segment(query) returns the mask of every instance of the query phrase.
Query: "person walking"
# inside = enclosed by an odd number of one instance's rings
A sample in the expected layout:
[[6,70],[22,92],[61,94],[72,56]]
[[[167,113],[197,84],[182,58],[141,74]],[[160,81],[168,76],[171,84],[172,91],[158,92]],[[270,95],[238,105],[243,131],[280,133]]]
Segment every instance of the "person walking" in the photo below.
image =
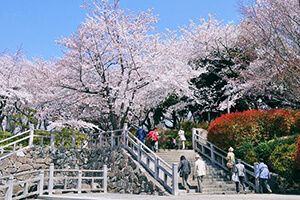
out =
[[136,137],[143,143],[145,143],[146,133],[146,132],[141,125],[136,132]]
[[269,170],[267,165],[265,164],[263,159],[260,159],[260,162],[257,168],[256,173],[256,179],[259,179],[259,192],[263,194],[266,189],[268,193],[272,193],[272,191],[268,183],[268,181],[270,174]]
[[180,129],[178,132],[179,139],[181,144],[181,148],[184,149],[185,149],[185,143],[186,139],[184,130]]
[[203,161],[199,155],[198,153],[195,157],[195,159],[194,174],[193,179],[197,178],[197,192],[202,193],[202,185],[203,179],[206,174],[206,165],[204,161]]
[[232,174],[231,179],[234,183],[235,181],[236,188],[236,192],[238,193],[240,192],[239,187],[240,182],[238,174],[238,170],[235,164],[232,169]]
[[152,151],[157,152],[158,150],[158,141],[159,135],[156,128],[153,129],[153,130],[148,133],[148,139],[150,142],[150,144]]
[[[237,164],[235,165],[235,169],[236,168],[239,181],[239,182],[242,185],[243,191],[246,195],[245,177],[246,173],[244,164],[241,163],[241,159],[237,159]],[[238,185],[237,191],[238,193],[240,192],[239,183]]]
[[233,152],[234,150],[231,146],[228,150],[227,157],[226,156],[227,163],[227,165],[226,163],[228,170],[229,168],[229,175],[230,179],[231,179],[233,172],[233,168],[235,164],[235,154]]
[[[191,173],[191,167],[190,162],[186,159],[184,155],[183,154],[180,158],[180,162],[178,166],[178,171],[181,178],[182,176],[182,183],[183,187],[187,190],[188,193],[191,186],[188,181],[189,174]],[[189,187],[187,188],[186,189],[186,184]]]

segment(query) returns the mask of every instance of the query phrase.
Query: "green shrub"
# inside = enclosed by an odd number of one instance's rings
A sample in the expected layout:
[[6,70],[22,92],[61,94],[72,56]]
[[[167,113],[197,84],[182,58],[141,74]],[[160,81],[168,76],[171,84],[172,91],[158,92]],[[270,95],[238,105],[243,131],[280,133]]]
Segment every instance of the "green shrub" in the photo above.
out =
[[6,131],[0,131],[0,140],[3,140],[12,136],[14,135],[10,132]]
[[236,150],[235,151],[236,156],[249,163],[252,164],[255,162],[259,161],[258,160],[257,154],[256,154],[254,146],[250,142],[246,142],[239,146],[238,146]]
[[159,141],[159,148],[162,149],[170,149],[171,147],[171,139],[173,138],[177,138],[178,134],[178,132],[175,128],[174,130],[169,130],[161,131],[159,132],[160,136]]
[[[295,162],[296,166],[296,169],[300,171],[300,134],[297,139],[297,143],[296,156],[295,154],[296,158],[295,156],[296,164]],[[300,174],[299,177],[300,179]]]
[[75,139],[75,143],[76,147],[80,147],[81,142],[87,140],[88,136],[84,133],[80,133],[78,130],[66,128],[64,128],[60,131],[55,133],[55,145],[58,146],[63,146],[66,148],[71,148],[72,146],[72,138],[74,135]]
[[267,164],[269,161],[269,157],[273,151],[275,147],[274,148],[273,143],[269,142],[262,142],[258,144],[255,149],[256,153],[258,158],[262,158]]
[[273,170],[274,168],[275,172],[283,176],[288,179],[292,179],[293,177],[293,173],[295,169],[294,166],[295,168],[294,162],[295,164],[295,159],[296,145],[294,144],[284,144],[277,146],[271,154],[269,160],[270,158],[270,164]]
[[[200,128],[207,129],[209,123],[205,122],[197,123],[190,121],[184,121],[180,123],[180,125],[181,129],[185,131],[185,135],[186,139],[185,145],[187,149],[192,149],[192,128]],[[176,139],[177,137],[177,141],[179,141],[179,138],[177,133]],[[177,132],[178,134],[178,129]]]

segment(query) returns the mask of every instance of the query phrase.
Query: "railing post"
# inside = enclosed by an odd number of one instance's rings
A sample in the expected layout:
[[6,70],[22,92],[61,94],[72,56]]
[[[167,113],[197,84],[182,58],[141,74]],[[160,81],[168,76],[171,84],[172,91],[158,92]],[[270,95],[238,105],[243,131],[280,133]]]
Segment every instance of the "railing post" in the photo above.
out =
[[126,123],[124,123],[122,134],[123,138],[123,142],[125,144],[123,144],[125,148],[127,145],[127,141],[128,131],[127,133],[128,129],[128,124]]
[[79,170],[78,175],[78,187],[77,190],[78,188],[78,193],[81,193],[82,191],[82,170]]
[[215,160],[214,151],[214,145],[212,143],[208,143],[210,144],[210,151],[211,155],[210,155],[212,163],[213,164],[215,164]]
[[8,187],[5,195],[5,199],[8,200],[12,200],[13,190],[13,181],[14,177],[11,175],[10,175],[7,183]]
[[158,179],[159,177],[159,167],[160,161],[158,157],[156,157],[155,160],[155,167],[154,165],[155,169],[155,179]]
[[114,146],[114,132],[112,130],[111,135],[111,148],[115,147]]
[[[102,148],[104,143],[103,140],[103,133],[99,133],[99,143],[101,148]],[[96,145],[98,148],[97,144]]]
[[192,128],[192,146],[195,151],[195,128]]
[[55,136],[54,132],[51,132],[50,139],[50,147],[53,152],[55,145]]
[[254,169],[255,183],[255,188],[254,188],[256,193],[259,193],[260,188],[259,187],[259,181],[256,177],[258,172],[258,164],[260,163],[255,162],[254,165]]
[[50,165],[49,173],[49,177],[48,192],[50,196],[53,192],[54,178],[54,165],[52,162]]
[[32,147],[33,145],[34,131],[34,129],[31,125],[30,129],[30,133],[29,142],[29,146]]
[[44,181],[44,171],[42,171],[44,170],[40,171],[39,178],[39,186],[38,187],[39,195],[43,195]]
[[107,165],[103,165],[103,192],[106,193],[107,193]]
[[141,159],[142,145],[140,141],[138,141],[138,152],[136,153],[138,153],[137,157],[137,161],[140,162],[141,160]]
[[72,140],[72,148],[76,149],[76,139],[74,131],[72,134],[72,138],[71,136]]
[[178,186],[178,168],[177,164],[173,163],[172,166],[172,176],[173,174],[172,179],[172,194],[174,195],[178,195],[178,189],[179,191]]

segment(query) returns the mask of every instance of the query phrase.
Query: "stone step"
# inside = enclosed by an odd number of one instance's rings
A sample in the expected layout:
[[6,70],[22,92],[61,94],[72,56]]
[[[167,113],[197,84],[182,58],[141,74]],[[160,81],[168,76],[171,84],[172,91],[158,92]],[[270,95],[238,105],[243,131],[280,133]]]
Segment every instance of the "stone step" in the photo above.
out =
[[[206,164],[207,170],[206,172],[207,174],[208,175],[204,176],[202,184],[203,188],[203,194],[234,194],[235,192],[235,185],[232,181],[228,181],[227,178],[227,172],[217,166],[213,165],[210,161],[203,159]],[[192,150],[172,150],[170,151],[160,151],[160,152],[156,154],[163,159],[163,160],[169,164],[175,163],[179,164],[181,155],[185,155],[186,159],[190,161],[192,171],[194,167],[195,156],[198,154]],[[192,180],[192,179],[193,170],[190,176],[189,175],[188,181],[192,186],[189,192],[190,193],[194,193],[196,192],[197,184],[197,180]],[[179,182],[180,194],[186,194],[186,190],[181,186],[181,178],[179,178]]]

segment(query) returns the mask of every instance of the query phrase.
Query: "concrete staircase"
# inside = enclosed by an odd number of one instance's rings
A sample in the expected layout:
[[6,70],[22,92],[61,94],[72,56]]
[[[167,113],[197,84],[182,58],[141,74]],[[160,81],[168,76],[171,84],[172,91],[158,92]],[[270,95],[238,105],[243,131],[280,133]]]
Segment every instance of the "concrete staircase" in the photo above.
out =
[[[203,193],[201,194],[235,194],[235,184],[231,181],[228,180],[226,172],[218,167],[212,164],[211,162],[204,159],[206,163],[207,167],[206,176],[205,176],[202,184],[203,186]],[[180,159],[180,156],[183,155],[189,160],[191,165],[192,171],[191,175],[189,177],[189,182],[192,186],[192,187],[189,192],[192,193],[196,193],[197,184],[197,180],[192,180],[192,177],[194,173],[194,166],[195,156],[197,153],[193,150],[159,150],[161,151],[156,154],[159,156],[169,164],[175,163],[179,163]],[[182,187],[181,182],[181,178],[179,178],[179,188],[180,194],[182,194],[186,193],[186,190]]]

